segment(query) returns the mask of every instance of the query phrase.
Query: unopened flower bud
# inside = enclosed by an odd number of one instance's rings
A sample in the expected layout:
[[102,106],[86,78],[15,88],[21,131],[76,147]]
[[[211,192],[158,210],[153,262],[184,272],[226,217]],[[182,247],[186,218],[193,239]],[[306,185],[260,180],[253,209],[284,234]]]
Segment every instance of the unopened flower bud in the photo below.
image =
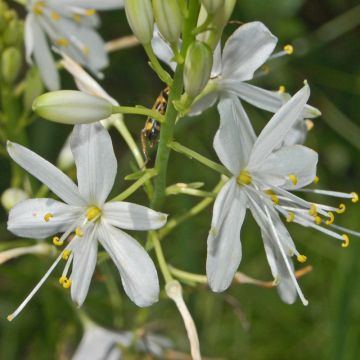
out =
[[1,203],[4,208],[8,211],[16,205],[22,201],[23,201],[29,198],[28,194],[23,190],[18,188],[7,188],[9,189],[5,190],[1,196]]
[[142,44],[148,44],[151,42],[153,35],[154,21],[151,0],[125,0],[125,10],[127,19],[130,26],[133,32],[138,39]]
[[198,41],[194,41],[188,49],[185,60],[184,75],[184,85],[185,91],[190,98],[195,98],[203,89],[206,85],[210,77],[212,66],[213,59],[211,50],[205,43]]
[[183,17],[181,9],[178,0],[152,0],[155,20],[161,34],[169,43],[173,43],[177,44],[181,33],[183,21]]
[[3,53],[1,57],[1,70],[2,76],[6,82],[10,83],[14,82],[19,74],[21,68],[22,62],[22,57],[19,49],[18,49],[14,47],[11,47],[6,49]]
[[67,90],[60,90],[62,91],[57,91],[46,93],[36,98],[33,104],[33,110],[40,116],[48,120],[68,124],[90,123],[102,120],[108,118],[112,113],[112,105],[107,101],[99,97],[87,94],[79,91]]
[[9,46],[16,45],[21,37],[21,36],[23,29],[22,23],[21,23],[16,19],[12,19],[8,24],[5,31],[4,32],[3,36],[4,44],[8,45]]
[[212,15],[218,12],[223,5],[224,7],[224,4],[225,0],[201,0],[202,5],[204,6],[207,12],[207,13]]

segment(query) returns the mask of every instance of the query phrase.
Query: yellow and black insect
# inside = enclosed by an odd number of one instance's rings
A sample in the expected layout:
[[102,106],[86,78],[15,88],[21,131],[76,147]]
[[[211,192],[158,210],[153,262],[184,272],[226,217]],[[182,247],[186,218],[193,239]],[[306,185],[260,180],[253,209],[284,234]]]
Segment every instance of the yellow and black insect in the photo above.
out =
[[[157,146],[159,140],[160,130],[161,123],[154,118],[148,117],[146,120],[144,128],[141,131],[141,139],[142,149],[145,159],[144,167],[151,167],[154,165],[155,159],[154,155],[156,154]],[[157,111],[164,116],[167,107],[168,97],[170,90],[167,86],[160,94],[153,105],[152,109]]]

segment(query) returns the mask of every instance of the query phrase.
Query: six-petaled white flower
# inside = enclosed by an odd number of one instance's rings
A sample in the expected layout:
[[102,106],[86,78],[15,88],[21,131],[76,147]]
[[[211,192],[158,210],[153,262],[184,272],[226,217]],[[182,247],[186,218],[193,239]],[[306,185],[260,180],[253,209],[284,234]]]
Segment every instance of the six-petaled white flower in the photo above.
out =
[[[331,228],[334,218],[334,212],[342,213],[345,209],[343,203],[337,208],[319,204],[310,203],[295,195],[290,191],[298,191],[315,180],[318,157],[316,152],[304,146],[299,145],[283,146],[283,141],[302,112],[311,93],[307,85],[277,111],[257,138],[248,118],[238,99],[234,97],[222,99],[218,106],[221,122],[220,127],[214,139],[214,148],[220,160],[233,175],[219,193],[214,204],[212,225],[208,238],[208,249],[206,269],[210,286],[215,292],[223,291],[230,285],[241,260],[240,232],[248,207],[260,227],[267,257],[272,273],[278,284],[278,289],[283,302],[294,303],[297,292],[303,303],[307,304],[295,278],[291,258],[294,254],[301,263],[307,258],[298,252],[289,233],[280,218],[279,214],[284,216],[288,222],[292,221],[308,227],[312,227],[342,241],[342,246],[348,246],[349,237],[345,234],[341,235],[321,225],[322,221]],[[350,198],[355,202],[358,198],[356,193],[349,194],[324,191],[327,195]]]
[[[10,318],[14,318],[22,309],[39,288],[63,257],[67,261],[60,282],[66,287],[71,287],[71,297],[79,306],[84,302],[96,264],[97,257],[98,241],[104,247],[118,268],[125,291],[132,301],[139,306],[148,306],[158,300],[159,286],[156,269],[149,255],[133,238],[119,229],[136,230],[158,229],[165,224],[167,216],[163,214],[142,206],[126,202],[105,202],[113,186],[117,170],[117,164],[110,136],[100,123],[88,125],[76,125],[71,138],[71,146],[77,169],[78,187],[68,177],[54,166],[33,152],[22,146],[14,143],[8,143],[8,151],[13,160],[49,187],[63,202],[51,199],[30,199],[19,204],[12,209],[9,216],[8,229],[19,236],[35,238],[44,238],[60,233],[64,234],[60,237],[55,236],[53,240],[56,245],[65,245],[64,249],[40,282]],[[72,264],[71,276],[67,275]]]
[[44,83],[49,90],[56,90],[60,88],[60,82],[55,63],[48,42],[48,38],[53,45],[72,57],[78,62],[84,65],[96,74],[108,65],[108,60],[103,41],[94,28],[99,24],[99,19],[95,10],[106,10],[123,7],[122,0],[64,0],[60,1],[52,0],[28,0],[28,13],[25,24],[25,41],[27,60],[30,64],[32,57],[39,68]]

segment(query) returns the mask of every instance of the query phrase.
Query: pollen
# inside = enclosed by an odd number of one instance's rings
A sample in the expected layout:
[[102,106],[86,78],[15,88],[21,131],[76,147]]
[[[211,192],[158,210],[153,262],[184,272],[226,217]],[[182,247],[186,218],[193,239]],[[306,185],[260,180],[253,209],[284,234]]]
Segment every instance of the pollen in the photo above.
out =
[[54,238],[53,236],[53,244],[56,246],[62,246],[64,242],[62,240],[61,241],[59,237],[55,236]]
[[293,222],[295,218],[295,213],[293,212],[289,212],[286,218],[286,221],[289,222]]
[[320,216],[315,216],[314,221],[317,225],[320,225],[322,222],[322,220]]
[[62,257],[64,260],[68,260],[71,253],[71,251],[69,250],[64,250]]
[[278,205],[280,201],[277,195],[271,195],[271,200],[272,200],[274,204]]
[[317,217],[317,206],[315,204],[311,204],[310,208],[309,209],[309,213],[310,215],[315,217],[316,215]]
[[332,212],[328,212],[329,219],[328,219],[324,222],[328,225],[332,224],[333,223],[335,218],[333,213]]
[[81,16],[78,14],[74,14],[73,17],[74,21],[78,23],[82,22],[81,21]]
[[52,11],[51,14],[51,19],[55,21],[56,21],[60,20],[61,16],[55,11]]
[[308,119],[307,119],[306,118],[305,123],[307,131],[309,131],[313,129],[314,127],[314,122],[312,120]]
[[59,283],[65,288],[67,289],[70,288],[72,283],[70,279],[65,276],[61,276],[59,279]]
[[62,37],[57,39],[56,39],[55,43],[59,46],[67,47],[69,45],[69,41],[66,38]]
[[296,176],[297,175],[291,174],[288,176],[293,185],[297,185],[298,180]]
[[43,1],[39,1],[35,3],[32,8],[33,13],[37,15],[42,15],[43,13],[44,7],[44,3]]
[[97,220],[101,215],[101,210],[97,207],[93,206],[88,209],[86,215],[87,220],[91,222]]
[[237,178],[237,183],[242,186],[249,185],[252,183],[252,178],[250,174],[247,170],[241,170],[239,176]]
[[84,56],[88,56],[90,51],[91,50],[87,47],[85,45],[82,49],[82,52]]
[[44,216],[44,218],[45,222],[49,222],[51,218],[55,217],[54,216],[54,214],[50,213],[46,213]]
[[281,93],[285,93],[286,89],[284,85],[280,85],[278,91],[278,93],[283,94]]
[[313,179],[314,184],[318,184],[320,180],[319,176],[315,176],[314,181]]
[[344,240],[343,241],[343,242],[341,246],[344,248],[348,247],[350,242],[349,238],[347,234],[343,234],[342,236]]
[[352,196],[352,200],[350,200],[354,203],[357,203],[359,200],[359,196],[356,192],[352,192],[351,194]]
[[298,255],[297,258],[298,262],[303,263],[305,263],[307,261],[307,257],[304,255]]
[[80,227],[77,227],[75,230],[75,232],[76,236],[81,237],[85,236],[84,235],[84,233]]
[[288,44],[286,45],[285,45],[283,49],[284,49],[284,50],[288,55],[292,55],[294,52],[294,47],[292,45]]
[[346,207],[345,204],[342,203],[338,206],[340,207],[336,209],[336,213],[340,214],[345,212],[346,211]]
[[92,16],[96,14],[96,10],[94,9],[86,9],[85,11],[85,15],[88,16]]

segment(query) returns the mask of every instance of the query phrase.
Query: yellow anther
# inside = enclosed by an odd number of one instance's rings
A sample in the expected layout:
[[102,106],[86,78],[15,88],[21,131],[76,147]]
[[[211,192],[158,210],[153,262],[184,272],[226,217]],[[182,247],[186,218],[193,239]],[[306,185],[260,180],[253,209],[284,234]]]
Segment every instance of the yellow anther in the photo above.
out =
[[67,279],[67,277],[66,276],[62,276],[59,278],[59,282],[62,286],[64,283]]
[[279,278],[275,277],[277,278],[274,278],[273,282],[273,286],[278,286],[280,282]]
[[59,237],[55,236],[54,238],[53,236],[53,244],[56,246],[62,246],[64,242],[62,240],[61,241]]
[[101,211],[97,206],[96,208],[95,206],[88,209],[86,215],[88,221],[93,221],[97,219],[101,216]]
[[320,216],[315,216],[314,221],[317,225],[320,225],[322,222],[322,220]]
[[346,208],[345,204],[342,203],[338,206],[340,207],[336,209],[336,213],[340,214],[345,212]]
[[239,176],[237,178],[237,182],[238,184],[243,186],[246,185],[250,185],[252,181],[252,178],[250,174],[247,170],[241,170]]
[[347,234],[343,234],[342,236],[344,240],[342,244],[340,245],[344,248],[348,247],[350,242],[349,238]]
[[317,217],[317,206],[315,204],[311,204],[310,208],[309,209],[309,213],[310,215],[315,217],[316,215]]
[[84,235],[84,233],[80,227],[77,227],[75,230],[75,232],[76,236],[81,237],[85,236]]
[[297,175],[291,174],[288,176],[293,185],[296,185],[298,181],[297,177],[295,176]]
[[284,50],[288,55],[292,55],[294,52],[294,47],[292,45],[288,44],[289,45],[285,45],[283,49],[284,49]]
[[299,255],[298,254],[297,259],[300,263],[305,263],[307,261],[307,257],[304,255]]
[[293,212],[289,212],[286,218],[286,221],[289,222],[293,222],[295,218],[295,213]]
[[94,9],[86,9],[85,11],[85,15],[88,16],[92,16],[96,14],[96,10]]
[[271,199],[273,202],[274,203],[277,205],[278,205],[280,201],[279,202],[279,198],[275,195],[273,195],[272,194]]
[[44,215],[44,219],[46,223],[47,222],[52,218],[55,216],[51,213],[47,213]]
[[55,43],[57,44],[55,45],[66,47],[69,45],[69,41],[65,38],[61,37],[61,38],[56,39]]
[[351,194],[352,196],[352,200],[350,200],[354,203],[358,202],[359,200],[359,196],[356,192],[352,192]]
[[60,20],[61,16],[55,11],[53,11],[52,10],[51,15],[52,20],[56,21]]
[[90,51],[91,50],[87,47],[85,45],[82,49],[83,54],[84,56],[88,56]]
[[278,93],[285,93],[286,89],[284,85],[280,85],[278,91]]
[[68,260],[69,256],[70,256],[71,252],[70,250],[64,250],[62,257],[64,260]]
[[328,212],[329,219],[328,219],[324,222],[328,225],[332,224],[333,223],[335,218],[333,213],[332,212]]
[[68,289],[71,287],[72,281],[70,279],[66,278],[62,284],[63,288]]
[[305,122],[306,127],[307,131],[308,131],[312,130],[314,126],[314,122],[312,120],[308,119],[306,119]]
[[314,181],[313,180],[314,184],[318,184],[320,180],[319,176],[315,176]]
[[81,15],[77,14],[74,14],[73,17],[74,21],[76,21],[78,23],[82,22],[81,21]]
[[32,8],[33,13],[37,15],[42,15],[43,13],[44,7],[44,3],[43,1],[39,1],[35,3]]

